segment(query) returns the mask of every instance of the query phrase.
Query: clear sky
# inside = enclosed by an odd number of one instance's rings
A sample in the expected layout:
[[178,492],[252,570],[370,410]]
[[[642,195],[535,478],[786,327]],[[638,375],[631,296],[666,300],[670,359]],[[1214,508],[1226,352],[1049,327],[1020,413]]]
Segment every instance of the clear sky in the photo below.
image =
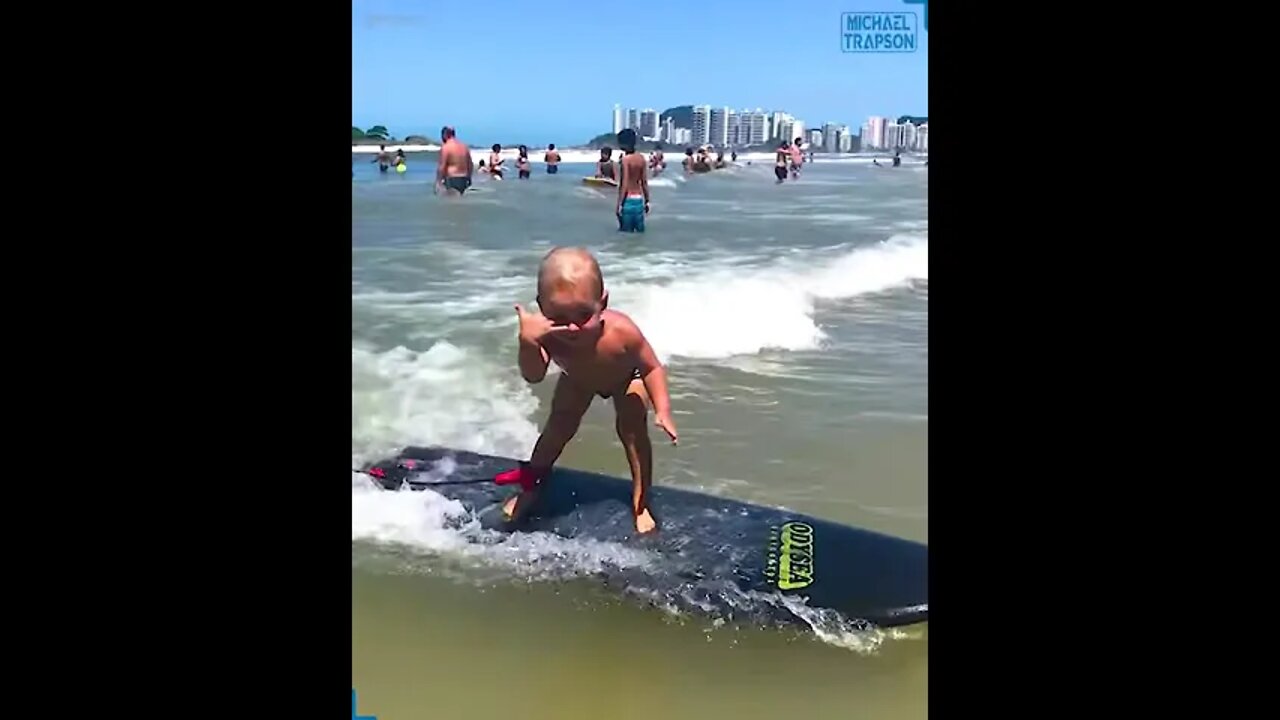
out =
[[[602,6],[577,0],[466,0],[444,3],[431,0],[352,0],[352,122],[357,126],[385,125],[396,138],[415,133],[435,138],[444,123],[457,126],[461,139],[472,144],[511,143],[575,145],[611,129],[612,105],[661,110],[677,105],[692,104],[787,111],[813,129],[828,121],[846,123],[856,132],[868,116],[928,115],[928,34],[923,25],[924,6],[896,0],[801,0],[793,4],[761,0],[649,0]],[[841,12],[892,11],[916,13],[919,43],[918,51],[907,54],[841,53]]]

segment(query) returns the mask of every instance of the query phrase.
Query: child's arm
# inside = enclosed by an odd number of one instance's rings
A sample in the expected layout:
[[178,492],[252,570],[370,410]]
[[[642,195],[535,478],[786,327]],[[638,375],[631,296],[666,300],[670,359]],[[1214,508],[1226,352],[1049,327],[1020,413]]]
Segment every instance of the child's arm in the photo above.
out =
[[544,379],[549,365],[549,357],[545,350],[540,343],[530,341],[521,336],[519,340],[518,363],[522,377],[529,383],[538,383]]
[[673,443],[677,443],[677,434],[675,425],[670,413],[670,401],[665,368],[661,364],[651,346],[636,327],[634,352],[641,372],[642,381],[653,405],[655,416],[655,423],[669,435]]

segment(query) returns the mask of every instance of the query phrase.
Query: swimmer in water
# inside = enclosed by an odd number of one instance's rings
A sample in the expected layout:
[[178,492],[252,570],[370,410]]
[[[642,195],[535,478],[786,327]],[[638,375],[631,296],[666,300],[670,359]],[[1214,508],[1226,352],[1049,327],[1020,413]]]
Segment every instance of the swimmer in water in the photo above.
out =
[[521,375],[527,383],[540,383],[546,376],[550,360],[560,368],[548,418],[527,463],[494,479],[500,484],[520,483],[522,491],[505,502],[503,512],[510,521],[518,521],[538,499],[541,481],[547,477],[568,442],[576,435],[583,417],[596,396],[612,401],[616,414],[615,428],[626,455],[633,483],[631,502],[636,532],[643,535],[658,528],[649,506],[649,494],[652,478],[652,449],[649,438],[648,411],[652,405],[655,423],[677,444],[677,430],[671,414],[666,371],[640,329],[628,316],[607,307],[609,299],[597,260],[583,248],[555,248],[543,257],[537,280],[538,313],[514,305],[518,320],[518,364]]
[[468,147],[456,138],[456,130],[448,125],[441,130],[442,146],[439,154],[434,192],[438,193],[441,188],[446,189],[447,195],[462,196],[472,183],[473,167],[471,153]]
[[596,165],[596,178],[605,178],[616,181],[616,175],[614,166],[611,160],[612,154],[612,149],[608,147],[601,148],[601,156]]
[[790,157],[789,144],[785,139],[780,145],[775,155],[775,170],[776,184],[781,184],[786,180],[788,172],[788,165]]
[[406,165],[406,158],[403,149],[399,149],[396,153],[395,160],[395,165],[398,166],[402,165]]
[[693,150],[690,148],[686,148],[685,155],[686,156],[682,162],[682,166],[687,174],[693,172]]
[[379,146],[380,151],[370,163],[379,163],[379,172],[387,172],[390,166],[391,156],[386,150],[385,144]]
[[558,171],[558,165],[561,161],[561,157],[556,149],[554,144],[549,144],[546,152],[544,156],[544,161],[546,164],[546,170],[547,174],[556,174]]
[[617,134],[617,139],[623,154],[619,163],[620,176],[618,186],[616,210],[620,231],[643,233],[645,216],[650,212],[650,199],[646,163],[642,155],[638,154],[635,149],[637,135],[635,129],[627,128]]
[[524,145],[520,145],[518,150],[519,154],[516,162],[518,173],[518,179],[528,179],[531,174],[530,167],[531,167],[528,155],[528,148]]
[[804,162],[804,156],[802,148],[803,138],[796,137],[790,148],[790,165],[791,177],[793,180],[798,179],[801,168]]
[[661,142],[657,142],[655,146],[654,150],[649,159],[649,167],[654,177],[662,173],[665,168],[665,160]]
[[695,169],[705,172],[710,170],[711,168],[710,162],[708,154],[708,150],[706,146],[701,146],[694,161]]
[[491,154],[489,160],[489,172],[493,179],[502,180],[504,171],[502,167],[504,160],[500,155],[501,151],[501,145],[495,143],[491,148]]

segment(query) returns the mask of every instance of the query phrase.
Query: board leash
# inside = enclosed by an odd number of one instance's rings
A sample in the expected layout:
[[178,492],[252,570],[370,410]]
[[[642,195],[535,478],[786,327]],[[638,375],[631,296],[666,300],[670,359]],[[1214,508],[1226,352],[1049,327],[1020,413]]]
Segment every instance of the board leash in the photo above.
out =
[[[446,480],[418,484],[425,485],[454,485],[477,484],[493,482],[493,478],[475,478],[464,480]],[[372,470],[362,470],[353,468],[352,472],[372,477],[380,480],[386,477],[385,473],[376,468]]]

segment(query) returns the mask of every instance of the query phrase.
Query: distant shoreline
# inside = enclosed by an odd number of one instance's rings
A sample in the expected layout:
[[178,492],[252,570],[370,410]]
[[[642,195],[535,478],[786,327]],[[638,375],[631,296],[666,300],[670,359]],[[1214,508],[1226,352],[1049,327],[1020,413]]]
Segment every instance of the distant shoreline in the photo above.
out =
[[[585,146],[557,148],[563,163],[591,163],[599,159],[599,150]],[[889,151],[860,151],[856,153],[830,153],[823,151],[814,151],[815,159],[851,159],[891,158],[893,153]],[[385,146],[387,152],[393,154],[401,149],[407,154],[430,154],[439,152],[441,146],[433,144],[408,144],[387,142]],[[352,155],[375,155],[380,151],[379,144],[352,144]],[[774,152],[738,152],[738,160],[760,161],[773,159]],[[668,167],[679,164],[683,158],[683,150],[672,147],[664,150]],[[471,147],[472,156],[477,164],[482,159],[487,160],[491,151],[487,148]],[[529,152],[530,161],[542,164],[546,149],[530,147]],[[518,147],[504,147],[500,154],[503,159],[513,162],[518,155]],[[904,162],[909,159],[922,161],[928,157],[927,153],[903,153]],[[616,148],[613,157],[617,159],[618,153]]]
[[[850,163],[870,165],[874,159],[878,159],[886,166],[892,158],[892,152],[828,153],[819,152],[814,154],[814,162],[823,164],[830,163]],[[415,161],[433,160],[440,148],[436,145],[405,145],[386,143],[386,150],[393,155],[398,149],[403,149],[411,167]],[[561,165],[581,165],[594,163],[600,159],[599,150],[590,148],[556,148],[561,156]],[[353,162],[370,163],[379,151],[378,145],[352,145]],[[772,163],[775,152],[750,152],[737,154],[737,164],[755,163],[759,164]],[[684,157],[683,152],[664,151],[668,173],[680,171]],[[506,168],[513,172],[518,148],[504,148],[500,154]],[[927,153],[909,155],[904,153],[902,157],[902,165],[907,166],[923,165],[928,158]],[[530,148],[529,159],[536,168],[544,167],[545,148]],[[482,160],[487,164],[491,151],[486,148],[473,148],[471,152],[473,162],[477,167]],[[613,156],[615,162],[618,155],[616,150]],[[810,163],[807,152],[804,159]],[[727,153],[725,159],[730,160]]]

